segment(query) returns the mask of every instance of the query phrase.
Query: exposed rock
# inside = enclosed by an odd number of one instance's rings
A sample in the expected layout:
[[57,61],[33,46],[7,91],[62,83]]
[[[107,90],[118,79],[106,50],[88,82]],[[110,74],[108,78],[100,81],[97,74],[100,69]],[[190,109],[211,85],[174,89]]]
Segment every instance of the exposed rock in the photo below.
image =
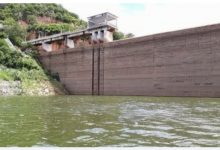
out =
[[0,81],[0,95],[9,96],[17,95],[21,95],[22,93],[21,82],[19,81]]
[[48,81],[41,82],[33,81],[26,85],[20,81],[0,81],[0,96],[12,96],[19,95],[36,96],[40,96],[57,95],[61,95],[68,94],[62,86],[56,85]]

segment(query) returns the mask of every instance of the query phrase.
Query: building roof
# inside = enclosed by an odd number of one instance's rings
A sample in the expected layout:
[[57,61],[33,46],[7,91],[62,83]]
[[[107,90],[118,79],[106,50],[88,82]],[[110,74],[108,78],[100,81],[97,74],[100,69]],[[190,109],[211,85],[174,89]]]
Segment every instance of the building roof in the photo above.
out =
[[88,29],[90,30],[96,28],[105,27],[103,26],[108,26],[113,28],[117,28],[117,23],[113,21],[115,20],[116,22],[117,20],[116,21],[117,17],[116,15],[115,17],[115,15],[108,12],[106,12],[104,13],[88,17]]
[[103,22],[101,21],[105,20],[109,21],[114,20],[118,18],[117,16],[111,13],[107,12],[103,13],[100,14],[96,15],[95,15],[88,17],[88,20],[94,22],[98,22],[96,21]]

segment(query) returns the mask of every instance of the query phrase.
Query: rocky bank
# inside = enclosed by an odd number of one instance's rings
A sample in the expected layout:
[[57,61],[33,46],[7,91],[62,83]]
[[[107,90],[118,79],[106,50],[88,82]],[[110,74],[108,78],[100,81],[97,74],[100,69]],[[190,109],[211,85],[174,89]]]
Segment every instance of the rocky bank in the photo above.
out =
[[68,93],[59,83],[55,81],[51,82],[47,81],[42,82],[32,81],[28,83],[25,83],[25,84],[20,81],[0,81],[0,96],[15,96],[19,95],[34,96],[42,96],[57,95],[61,95],[68,94]]

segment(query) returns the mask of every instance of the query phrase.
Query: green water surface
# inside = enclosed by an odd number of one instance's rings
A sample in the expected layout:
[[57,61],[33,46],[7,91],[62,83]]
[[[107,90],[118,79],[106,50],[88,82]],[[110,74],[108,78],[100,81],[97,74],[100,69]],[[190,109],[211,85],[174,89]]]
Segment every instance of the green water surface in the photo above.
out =
[[87,146],[91,147],[98,146],[220,146],[220,99],[196,98],[182,98],[136,97],[80,96],[61,96],[57,97],[0,97],[0,146],[67,146],[76,147]]

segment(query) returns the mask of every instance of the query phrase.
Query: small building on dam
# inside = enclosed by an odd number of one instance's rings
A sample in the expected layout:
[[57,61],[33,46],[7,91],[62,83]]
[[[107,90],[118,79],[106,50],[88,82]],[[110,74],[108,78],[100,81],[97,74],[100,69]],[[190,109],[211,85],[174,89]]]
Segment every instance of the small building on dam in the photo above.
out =
[[42,50],[48,52],[60,50],[67,48],[74,48],[86,46],[98,43],[111,42],[113,41],[113,32],[117,30],[117,16],[114,15],[108,12],[104,13],[88,17],[88,25],[87,29],[75,32],[67,32],[39,38],[28,41],[28,43],[30,43],[33,45],[37,46],[38,50]]
[[76,32],[68,32],[32,40],[28,42],[36,46],[40,52],[39,59],[43,66],[52,74],[58,74],[61,82],[71,94],[86,95],[132,95],[137,96],[141,95],[146,96],[179,96],[208,97],[220,97],[220,24],[216,24],[176,31],[157,34],[117,41],[113,41],[112,36],[113,32],[117,30],[117,17],[109,12],[97,15],[88,18],[88,28],[84,30]]

